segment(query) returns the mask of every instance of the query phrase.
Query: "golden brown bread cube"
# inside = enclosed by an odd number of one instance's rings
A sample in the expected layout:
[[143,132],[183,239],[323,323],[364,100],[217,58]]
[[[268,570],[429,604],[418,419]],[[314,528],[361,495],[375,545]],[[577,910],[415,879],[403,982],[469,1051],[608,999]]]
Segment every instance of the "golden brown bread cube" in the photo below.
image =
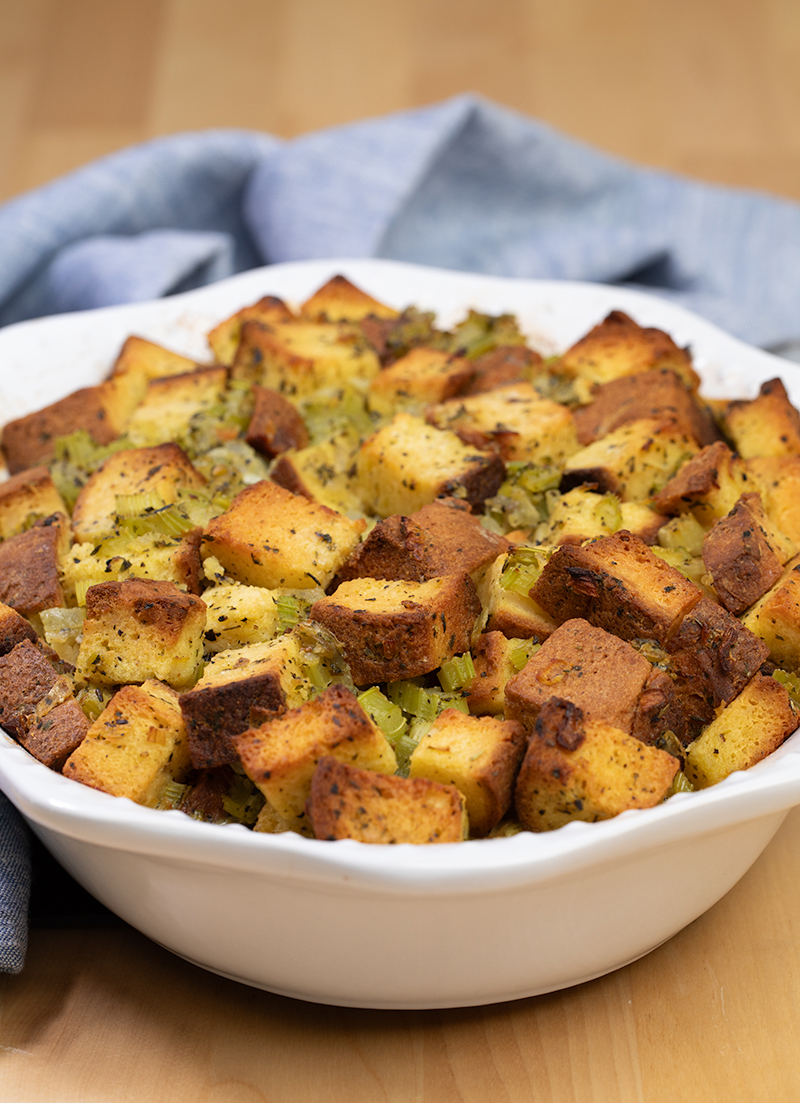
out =
[[19,737],[20,742],[30,754],[49,768],[60,771],[68,757],[74,752],[83,740],[90,726],[90,722],[74,698],[68,698],[47,711],[43,715],[35,717],[26,732]]
[[290,821],[303,816],[317,762],[326,755],[355,766],[390,774],[397,768],[394,751],[381,731],[359,704],[354,694],[343,686],[335,684],[307,703],[236,737],[234,742],[245,771],[278,815]]
[[673,421],[656,418],[648,418],[628,422],[595,442],[573,453],[564,463],[562,489],[566,490],[589,483],[601,491],[615,494],[625,501],[642,501],[656,495],[675,473],[698,449],[692,437]]
[[466,444],[482,449],[496,448],[505,462],[518,461],[560,465],[579,449],[572,412],[565,406],[541,397],[529,383],[522,381],[472,396],[463,396],[429,407],[426,416],[428,421],[439,428],[453,430]]
[[505,710],[505,689],[509,680],[519,673],[539,645],[533,640],[523,640],[508,638],[499,631],[489,631],[481,634],[472,649],[475,677],[468,687],[467,701],[471,714],[478,716],[503,714]]
[[206,621],[206,606],[201,599],[178,589],[173,582],[134,578],[124,581],[113,581],[92,586],[86,594],[86,616],[76,668],[78,678],[93,684],[112,685],[156,679],[177,688],[184,688],[195,678],[203,653],[203,638]]
[[572,378],[579,401],[583,403],[590,401],[596,387],[618,378],[635,375],[644,371],[672,368],[693,391],[699,386],[699,379],[692,367],[688,351],[679,348],[665,332],[652,328],[643,328],[621,311],[613,311],[562,356],[559,369]]
[[753,484],[752,489],[759,491],[768,517],[785,536],[800,546],[800,456],[794,455],[754,457],[746,462],[746,471]]
[[767,592],[781,576],[784,565],[798,549],[766,518],[759,493],[750,492],[741,497],[732,511],[713,526],[704,538],[702,555],[704,564],[713,581],[714,588],[721,604],[732,613],[740,614]]
[[672,420],[701,447],[714,443],[719,437],[714,421],[707,408],[702,405],[676,372],[669,367],[615,379],[598,387],[589,404],[573,411],[577,436],[581,445],[587,445],[603,437],[628,422],[645,418]]
[[430,426],[421,418],[402,412],[363,443],[357,458],[357,476],[365,502],[380,518],[396,514],[409,515],[437,498],[455,495],[462,497],[474,508],[481,509],[485,500],[495,494],[504,477],[505,467],[498,454],[467,447],[456,434]]
[[542,365],[542,357],[533,350],[521,345],[511,345],[498,347],[472,360],[473,377],[460,393],[464,395],[476,395],[509,384],[528,380],[531,372]]
[[685,773],[695,787],[704,788],[722,780],[734,771],[748,769],[774,751],[798,726],[797,716],[786,691],[774,678],[757,673],[736,698],[719,710],[716,716],[695,742],[687,749]]
[[64,606],[65,602],[59,571],[59,563],[69,548],[71,537],[69,521],[63,513],[57,513],[35,523],[32,527],[0,544],[0,602],[10,606],[26,617],[48,608]]
[[317,321],[337,322],[342,321],[358,321],[367,316],[389,319],[398,318],[399,312],[369,295],[339,274],[334,276],[318,289],[301,307],[301,317]]
[[177,501],[179,489],[200,488],[206,481],[194,467],[183,450],[176,443],[168,442],[156,446],[122,450],[110,456],[93,472],[80,492],[73,508],[72,523],[76,541],[88,541],[112,531],[117,513],[117,497],[146,493],[156,495],[164,506]]
[[38,639],[37,634],[31,623],[9,605],[0,602],[0,656],[8,654],[16,645],[24,640],[28,640],[35,644]]
[[128,415],[144,397],[147,389],[148,383],[155,379],[184,374],[195,370],[198,365],[193,361],[151,341],[133,334],[126,339],[111,371],[110,378],[117,386],[118,392],[125,398]]
[[541,709],[518,776],[515,792],[516,811],[523,825],[533,831],[553,830],[575,820],[593,822],[610,818],[628,810],[653,807],[664,799],[679,768],[679,761],[664,751],[643,743],[604,721],[589,718],[573,703],[553,696]]
[[288,635],[272,641],[247,645],[237,650],[226,650],[212,657],[195,687],[180,696],[180,707],[188,730],[190,755],[195,768],[209,768],[238,760],[233,738],[248,728],[299,704],[311,693],[311,684],[304,675],[298,642],[292,635]]
[[800,671],[800,555],[790,560],[778,581],[742,618],[743,625],[763,641],[769,649],[769,658],[778,665],[790,671]]
[[56,512],[67,513],[67,508],[46,466],[38,466],[19,473],[0,483],[0,540],[5,540],[21,531],[31,517],[47,517]]
[[203,557],[214,556],[235,580],[248,584],[276,588],[310,588],[327,585],[355,547],[364,528],[364,521],[354,521],[322,504],[291,492],[267,479],[246,488],[238,494],[227,511],[210,521],[203,538]]
[[445,709],[434,721],[430,729],[421,739],[411,755],[409,776],[455,786],[465,799],[471,834],[482,838],[494,828],[511,806],[515,777],[526,747],[527,740],[523,726],[512,720],[504,720],[489,716],[480,717],[467,715],[456,709]]
[[252,388],[254,399],[254,408],[245,438],[246,442],[259,453],[269,458],[273,458],[290,449],[303,449],[309,444],[309,437],[305,424],[296,407],[277,391],[256,385]]
[[6,654],[0,656],[0,726],[20,740],[28,730],[37,706],[58,681],[59,676],[54,666],[35,643],[24,638]]
[[708,526],[731,511],[742,494],[759,487],[753,485],[744,463],[721,441],[704,448],[691,458],[654,496],[653,503],[656,509],[665,514],[677,514],[692,511],[698,520]]
[[441,402],[459,393],[472,377],[473,372],[471,364],[465,357],[432,348],[417,347],[384,369],[371,380],[368,393],[368,407],[376,413],[389,416],[402,409],[412,413],[420,413],[432,403]]
[[731,402],[726,409],[723,420],[723,426],[743,461],[758,456],[800,455],[800,414],[791,403],[781,380],[777,378],[762,384],[758,397],[752,401],[742,400]]
[[668,727],[664,715],[672,703],[672,686],[669,678],[653,668],[646,658],[629,644],[613,635],[580,619],[572,619],[560,626],[528,661],[523,669],[507,682],[505,690],[505,716],[520,721],[529,733],[533,733],[542,705],[554,695],[574,703],[588,718],[598,720],[646,742],[652,742]]
[[360,686],[415,677],[435,670],[452,657],[469,650],[474,627],[481,608],[474,585],[468,575],[452,575],[421,582],[390,580],[358,579],[342,583],[332,595],[318,601],[312,606],[310,617],[328,629],[342,645],[355,684]]
[[233,364],[240,341],[242,326],[245,321],[254,320],[269,324],[273,322],[291,322],[294,318],[293,313],[283,301],[273,296],[266,296],[253,305],[243,308],[217,325],[208,333],[208,340],[217,362],[229,366]]
[[193,417],[209,410],[221,402],[227,389],[228,369],[224,367],[200,368],[185,374],[156,379],[150,382],[141,401],[131,413],[127,427],[127,434],[134,446],[150,446],[167,439],[180,440],[186,435]]
[[82,742],[66,761],[62,771],[64,775],[91,787],[151,807],[157,807],[164,796],[167,786],[174,781],[183,782],[190,767],[186,743],[186,732],[175,691],[152,679],[140,686],[128,685],[119,690],[88,731]]
[[79,605],[85,604],[85,596],[89,586],[108,581],[117,581],[134,577],[171,581],[191,593],[199,594],[201,570],[199,547],[202,530],[196,529],[180,537],[168,537],[156,532],[123,539],[115,537],[98,545],[93,542],[76,543],[62,556],[61,565],[65,594],[70,602],[74,600]]
[[329,840],[348,838],[365,843],[390,844],[406,843],[419,845],[462,841],[467,835],[468,825],[464,798],[456,788],[423,778],[406,778],[390,776],[346,764],[327,756],[321,759],[313,776],[307,810],[317,838]]

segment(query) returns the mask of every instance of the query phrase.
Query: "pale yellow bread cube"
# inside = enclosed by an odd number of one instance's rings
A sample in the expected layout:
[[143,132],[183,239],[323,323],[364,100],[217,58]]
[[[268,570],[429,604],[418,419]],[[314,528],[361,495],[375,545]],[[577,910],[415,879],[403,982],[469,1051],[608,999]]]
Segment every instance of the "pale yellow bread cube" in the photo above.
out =
[[519,773],[515,790],[515,806],[521,823],[531,831],[553,830],[575,820],[593,822],[610,818],[628,810],[653,807],[664,799],[679,768],[679,760],[653,746],[649,746],[604,721],[586,718],[581,709],[572,703],[553,697],[542,706]]
[[314,770],[320,758],[330,755],[342,761],[382,773],[393,773],[397,766],[393,749],[381,731],[359,704],[353,693],[341,685],[334,685],[309,702],[234,738],[242,766],[279,816],[290,820],[304,814]]
[[477,716],[503,714],[505,710],[505,689],[507,684],[525,665],[527,661],[540,645],[534,640],[508,638],[500,631],[492,630],[481,634],[472,649],[475,677],[467,688],[467,700],[470,713]]
[[275,592],[262,587],[233,583],[222,583],[204,591],[203,600],[207,608],[207,616],[204,645],[207,652],[215,652],[241,647],[248,644],[267,642],[280,632],[280,621]]
[[752,488],[760,492],[765,511],[770,519],[785,536],[800,546],[800,454],[779,456],[760,456],[748,460],[745,465],[747,473],[754,483]]
[[469,649],[480,605],[474,585],[467,574],[436,578],[421,582],[361,578],[342,583],[331,596],[319,600],[312,606],[310,617],[328,629],[342,645],[355,685],[364,685],[410,678],[436,670],[443,662]]
[[790,671],[800,672],[800,556],[795,556],[787,565],[782,575],[770,590],[741,617],[743,625],[765,642],[769,648],[769,656],[772,661]]
[[722,780],[734,771],[748,769],[774,751],[798,725],[798,720],[786,690],[772,677],[757,673],[734,700],[719,710],[715,718],[686,752],[685,774],[696,788],[704,788]]
[[32,517],[46,517],[57,512],[67,514],[67,508],[46,466],[38,466],[23,471],[0,483],[0,540],[5,540],[21,531]]
[[621,501],[613,494],[599,494],[584,487],[577,487],[561,495],[552,505],[546,521],[536,528],[536,538],[541,544],[556,545],[567,543],[581,544],[587,540],[610,535],[622,529],[632,532],[650,545],[657,540],[658,531],[668,520],[666,516],[655,511],[646,502]]
[[337,570],[354,549],[365,526],[364,520],[354,521],[322,504],[291,492],[267,479],[241,490],[226,512],[211,520],[203,537],[203,557],[214,556],[236,581],[271,588],[306,589],[328,585]]
[[133,411],[128,422],[127,435],[135,446],[147,446],[171,439],[179,439],[187,433],[191,419],[196,415],[207,411],[221,402],[227,389],[228,369],[221,367],[212,367],[177,376],[154,380],[149,383],[143,398]]
[[287,450],[278,458],[269,475],[273,481],[296,494],[312,499],[344,514],[348,515],[361,512],[362,502],[352,470],[357,451],[357,443],[350,432],[343,432],[312,446],[298,450]]
[[294,317],[288,306],[279,298],[272,296],[266,296],[253,305],[243,308],[230,317],[222,321],[208,333],[207,337],[217,363],[229,366],[233,364],[240,340],[243,322],[255,320],[268,324],[275,322],[290,322]]
[[462,841],[467,837],[468,823],[464,797],[456,788],[423,778],[404,778],[355,767],[331,757],[321,759],[313,776],[307,809],[317,838],[329,840],[348,838],[371,844],[410,844],[419,845]]
[[130,537],[113,537],[100,543],[86,541],[74,544],[65,552],[60,561],[65,597],[80,606],[85,605],[86,593],[90,586],[109,581],[117,581],[135,577],[170,581],[191,593],[200,594],[200,565],[199,543],[201,532],[198,528],[184,536],[168,537],[156,532]]
[[203,636],[206,620],[206,607],[202,599],[179,590],[173,582],[135,579],[107,582],[91,587],[86,594],[86,617],[76,665],[77,678],[93,684],[114,685],[156,679],[182,689],[195,678],[203,653]]
[[[487,631],[497,631],[510,638],[545,640],[557,627],[559,623],[526,593],[521,593],[504,585],[506,572],[513,570],[518,558],[513,550],[498,556],[489,568],[479,586],[479,594],[484,610]],[[542,565],[546,562],[547,552],[542,549],[541,556]],[[537,550],[532,550],[533,554],[539,554]]]
[[477,836],[485,836],[503,817],[511,805],[516,772],[525,750],[527,739],[523,726],[515,721],[503,720],[488,716],[481,717],[466,715],[457,709],[446,709],[435,719],[431,728],[420,740],[411,756],[409,777],[422,777],[448,785],[453,785],[464,795],[471,833]]
[[176,502],[180,488],[195,489],[205,485],[205,479],[193,466],[181,448],[170,442],[151,447],[128,449],[115,453],[105,460],[89,478],[79,494],[73,510],[72,523],[76,541],[87,541],[112,532],[117,514],[117,497],[138,494],[153,494],[163,506]]
[[740,400],[729,403],[723,419],[723,427],[741,458],[745,461],[755,457],[768,456],[800,455],[800,414],[790,402],[783,382],[777,378],[761,384],[759,395],[752,401]]
[[388,319],[398,318],[399,312],[369,295],[341,275],[335,275],[314,293],[301,307],[302,317],[317,321],[336,322],[341,321],[358,321],[367,316]]
[[572,412],[565,406],[542,397],[528,382],[519,382],[476,395],[453,399],[431,407],[427,413],[427,419],[439,428],[453,430],[465,443],[481,448],[495,447],[506,462],[520,461],[561,466],[565,460],[579,449]]
[[504,465],[498,454],[467,447],[455,433],[430,426],[421,418],[401,412],[388,424],[366,440],[360,449],[357,460],[357,478],[366,505],[382,518],[397,514],[410,515],[437,498],[452,495],[463,497],[476,509],[481,509],[486,498],[495,494],[504,477]]
[[370,383],[368,395],[369,408],[376,413],[388,416],[400,410],[405,410],[411,413],[420,413],[430,404],[440,402],[458,393],[471,379],[473,372],[470,362],[464,357],[433,348],[417,347],[381,371]]
[[583,484],[592,484],[602,491],[617,494],[623,501],[642,501],[655,495],[687,460],[699,450],[693,438],[671,421],[656,418],[638,420],[627,423],[600,439],[574,453],[566,461],[563,472],[564,484],[566,489]]
[[186,735],[176,692],[156,681],[147,681],[141,686],[128,685],[119,690],[89,730],[80,745],[67,760],[63,768],[64,775],[91,787],[151,807],[158,807],[170,782],[183,781],[189,769]]

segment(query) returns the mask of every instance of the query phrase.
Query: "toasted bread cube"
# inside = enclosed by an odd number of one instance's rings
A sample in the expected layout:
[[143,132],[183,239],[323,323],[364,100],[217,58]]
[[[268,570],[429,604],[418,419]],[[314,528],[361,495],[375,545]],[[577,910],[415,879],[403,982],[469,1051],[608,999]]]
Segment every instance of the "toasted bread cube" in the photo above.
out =
[[380,363],[376,354],[357,327],[344,323],[277,322],[268,326],[256,321],[245,321],[242,326],[241,338],[233,366],[233,378],[246,380],[275,390],[290,397],[303,397],[324,388],[341,386],[354,381],[368,381],[380,372]]
[[316,501],[344,514],[359,513],[362,509],[362,502],[352,470],[357,450],[351,432],[345,432],[301,450],[285,452],[280,456],[270,472],[270,479],[291,492]]
[[531,373],[543,364],[542,357],[533,350],[521,345],[511,345],[498,347],[472,360],[473,376],[469,383],[460,391],[462,395],[476,395],[510,384],[529,380]]
[[77,702],[70,697],[34,719],[25,733],[20,736],[20,742],[30,754],[49,768],[60,771],[69,756],[74,752],[84,739],[90,726],[90,722]]
[[447,660],[468,650],[480,605],[475,588],[468,575],[451,575],[422,582],[358,579],[342,583],[332,596],[321,599],[312,606],[310,617],[328,629],[342,645],[355,684],[360,686],[409,678],[436,670]]
[[553,830],[575,820],[593,822],[610,818],[630,809],[654,807],[664,799],[679,768],[679,761],[664,751],[643,743],[604,721],[584,716],[581,709],[570,702],[553,697],[541,709],[516,783],[515,802],[517,813],[524,826],[533,831]]
[[752,458],[746,462],[746,471],[753,484],[752,489],[760,491],[766,514],[777,528],[788,538],[800,546],[800,456],[765,456]]
[[613,380],[597,388],[590,403],[574,411],[574,418],[577,435],[581,445],[587,445],[607,435],[630,421],[653,418],[673,421],[702,448],[719,440],[719,434],[710,413],[672,368],[647,371]]
[[[556,628],[559,622],[551,616],[527,593],[507,585],[510,574],[514,573],[520,556],[513,549],[507,553],[501,553],[487,571],[480,585],[479,593],[486,616],[486,630],[497,631],[510,638],[545,640]],[[538,553],[533,549],[523,549],[527,553],[536,555],[543,564],[548,556],[544,551]]]
[[199,598],[181,591],[171,582],[134,578],[124,581],[114,581],[92,586],[86,593],[86,617],[76,667],[77,677],[93,684],[113,685],[157,679],[180,689],[195,678],[203,652],[203,636],[206,620],[206,605]]
[[429,426],[422,418],[400,412],[390,423],[368,438],[361,447],[357,461],[357,475],[365,502],[380,517],[401,514],[409,515],[439,497],[452,495],[463,496],[473,508],[480,509],[487,498],[495,494],[504,477],[505,467],[495,452],[485,452],[466,446],[454,433]]
[[722,605],[735,615],[741,613],[766,593],[781,576],[785,564],[798,549],[766,518],[759,493],[743,494],[730,514],[716,523],[706,535],[703,544],[703,562],[713,581],[714,588]]
[[57,513],[35,523],[32,527],[0,544],[0,602],[12,607],[25,617],[48,608],[64,606],[65,602],[58,564],[69,548],[71,537],[69,521],[63,513]]
[[25,639],[35,644],[38,640],[37,633],[29,621],[9,605],[0,603],[0,656],[6,655]]
[[601,495],[583,487],[577,487],[561,495],[551,506],[548,517],[536,530],[536,539],[545,545],[580,544],[588,540],[610,535],[621,529],[631,532],[648,544],[656,543],[658,536],[658,531],[667,521],[667,517],[654,511],[646,502],[622,502],[614,495]]
[[149,807],[158,807],[168,785],[174,781],[182,782],[189,771],[186,732],[175,691],[151,679],[140,686],[127,685],[118,691],[96,721],[92,724],[78,748],[70,755],[63,767],[64,776],[116,796],[122,796]]
[[6,654],[0,656],[0,726],[19,740],[25,735],[31,723],[37,706],[58,681],[59,676],[54,666],[35,643],[24,638]]
[[135,335],[127,338],[110,373],[110,378],[117,384],[119,392],[125,396],[129,414],[144,397],[149,383],[156,379],[193,372],[198,366],[195,362],[147,339]]
[[438,574],[468,572],[477,585],[497,556],[509,550],[508,540],[487,530],[472,513],[468,503],[458,498],[440,498],[423,506],[411,515],[410,520],[419,525],[431,539]]
[[303,815],[311,786],[312,775],[320,758],[330,756],[354,766],[359,766],[382,773],[393,773],[397,766],[393,749],[381,731],[359,704],[353,693],[341,685],[334,685],[307,703],[236,737],[234,741],[244,770],[279,815],[288,821]]
[[503,714],[505,710],[505,688],[510,679],[517,675],[530,657],[540,646],[533,640],[521,640],[508,638],[498,631],[483,632],[474,645],[472,651],[475,670],[475,677],[469,686],[467,700],[470,713],[477,716]]
[[76,540],[86,541],[113,531],[117,510],[117,496],[151,493],[157,495],[164,506],[177,501],[179,488],[199,488],[206,482],[193,466],[181,448],[170,442],[151,447],[128,449],[115,453],[105,460],[89,478],[79,494],[73,510],[72,522]]
[[658,557],[638,538],[623,530],[583,546],[563,545],[552,555],[531,591],[531,598],[559,622],[578,617],[625,639],[654,639],[662,644],[676,632],[686,614],[702,597],[702,591]]
[[303,702],[311,693],[311,684],[302,671],[300,646],[293,636],[284,636],[270,642],[249,644],[237,650],[226,650],[213,657],[195,687],[181,695],[180,704],[189,735],[189,750],[195,768],[209,768],[238,760],[233,738],[248,728]]
[[246,488],[238,494],[226,512],[211,520],[204,533],[203,558],[214,555],[236,581],[270,588],[299,588],[326,587],[356,545],[364,526],[364,521],[354,521],[322,504],[290,492],[267,479]]
[[217,362],[229,366],[233,364],[240,341],[242,326],[245,321],[256,320],[268,325],[274,322],[291,322],[295,317],[287,305],[277,297],[266,296],[253,305],[243,308],[229,318],[220,323],[209,332],[208,340]]
[[304,422],[296,407],[277,391],[261,386],[252,387],[254,399],[254,408],[245,438],[247,443],[259,453],[269,458],[273,458],[290,449],[303,449],[309,444],[309,436]]
[[467,715],[456,709],[446,709],[435,719],[431,728],[421,739],[411,756],[409,776],[455,786],[464,797],[471,833],[479,838],[487,835],[511,807],[516,773],[524,753],[527,740],[522,724],[489,716],[479,717]]
[[567,351],[560,360],[560,370],[573,379],[579,401],[584,404],[590,401],[596,387],[622,377],[632,376],[644,371],[672,368],[691,390],[696,390],[700,380],[692,368],[689,353],[679,348],[669,336],[661,330],[641,327],[622,311],[613,311],[599,324]]
[[723,420],[723,426],[743,461],[759,456],[800,455],[800,414],[791,403],[782,381],[777,378],[762,384],[758,397],[752,401],[741,400],[731,402],[726,409]]
[[129,538],[113,537],[99,544],[91,542],[76,543],[63,555],[61,564],[65,594],[69,601],[85,606],[86,592],[90,586],[109,581],[119,581],[136,577],[174,582],[179,587],[195,594],[200,592],[200,562],[199,545],[201,530],[195,529],[184,536],[171,538],[155,532]]
[[38,411],[7,423],[2,431],[2,447],[10,474],[15,474],[27,468],[49,462],[54,456],[56,438],[86,429],[98,444],[107,444],[118,437],[124,429],[130,409],[130,403],[125,400],[117,383],[113,380],[96,386],[83,388]]
[[676,514],[692,511],[700,523],[709,526],[732,510],[742,494],[759,487],[753,486],[744,464],[723,442],[718,442],[703,449],[691,458],[655,496],[653,504],[661,513]]
[[0,483],[0,540],[5,540],[21,532],[31,517],[46,517],[57,512],[67,514],[67,508],[46,466],[39,466],[21,472]]
[[519,382],[476,395],[457,398],[431,407],[427,412],[427,420],[439,428],[453,430],[466,444],[483,449],[496,448],[505,462],[519,461],[560,466],[565,460],[579,449],[572,413],[567,407],[540,396],[528,382]]
[[375,299],[353,284],[343,275],[335,275],[314,293],[301,307],[301,315],[305,318],[315,321],[337,322],[342,321],[358,321],[367,316],[388,319],[399,318],[399,312]]
[[200,369],[184,374],[154,380],[148,384],[144,397],[131,414],[127,430],[131,442],[137,446],[152,446],[171,439],[179,439],[186,434],[192,417],[208,410],[222,401],[227,387],[228,369],[221,367]]
[[587,718],[599,720],[649,743],[662,734],[668,724],[661,722],[662,715],[672,702],[672,689],[669,677],[659,675],[643,655],[621,639],[580,619],[565,621],[528,661],[523,669],[508,681],[505,691],[505,716],[520,721],[530,734],[535,730],[540,710],[553,694],[578,706]]
[[743,625],[768,645],[770,660],[792,672],[800,672],[800,555],[790,560],[781,577],[774,585],[742,618]]
[[405,778],[386,775],[348,765],[329,756],[320,760],[312,779],[308,810],[316,838],[328,840],[350,838],[364,843],[424,845],[430,843],[459,842],[467,837],[468,825],[464,798],[456,788],[423,778]]
[[603,492],[611,492],[628,501],[649,499],[659,491],[697,450],[694,440],[673,422],[656,419],[640,419],[623,425],[606,436],[571,455],[564,465],[562,488],[569,489],[582,484],[593,484]]
[[280,619],[275,593],[265,588],[234,583],[224,583],[203,591],[203,598],[207,611],[204,645],[206,651],[215,652],[241,647],[248,644],[267,642],[280,632]]
[[797,728],[798,720],[786,690],[774,678],[757,673],[735,699],[719,710],[717,715],[700,736],[687,750],[685,773],[695,787],[704,788],[722,780],[734,771],[748,769],[774,751]]
[[389,416],[402,409],[412,413],[420,413],[430,404],[443,401],[458,393],[472,377],[472,366],[466,358],[440,350],[418,346],[373,377],[369,387],[368,398],[369,409],[377,413]]

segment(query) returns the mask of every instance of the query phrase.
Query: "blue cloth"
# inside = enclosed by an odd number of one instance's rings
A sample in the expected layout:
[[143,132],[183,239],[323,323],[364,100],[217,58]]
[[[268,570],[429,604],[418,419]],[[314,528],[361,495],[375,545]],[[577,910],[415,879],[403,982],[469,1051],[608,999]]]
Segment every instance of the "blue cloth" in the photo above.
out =
[[[642,287],[676,300],[752,343],[774,347],[800,340],[800,205],[783,199],[689,181],[664,172],[637,168],[567,138],[543,124],[469,95],[440,104],[312,134],[289,142],[247,131],[209,131],[159,139],[108,157],[0,206],[0,325],[47,314],[153,298],[207,283],[258,264],[326,257],[380,257],[509,276],[592,280]],[[18,968],[24,949],[24,918],[27,896],[24,836],[0,802],[0,970]]]

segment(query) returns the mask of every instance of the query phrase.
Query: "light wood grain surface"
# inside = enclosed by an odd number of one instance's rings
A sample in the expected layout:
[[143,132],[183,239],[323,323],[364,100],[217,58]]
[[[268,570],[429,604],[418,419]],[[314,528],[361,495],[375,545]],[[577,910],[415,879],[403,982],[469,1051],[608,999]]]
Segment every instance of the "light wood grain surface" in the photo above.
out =
[[[0,200],[133,142],[184,129],[229,126],[263,129],[283,137],[475,90],[624,157],[713,180],[800,198],[800,2],[792,0],[299,0],[0,0]],[[800,811],[793,813],[757,865],[716,908],[648,957],[608,977],[567,991],[510,1004],[462,1011],[388,1013],[316,1007],[236,985],[186,964],[127,928],[33,931],[28,965],[20,977],[0,979],[0,1098],[6,1103],[114,1103],[118,1100],[179,1103],[345,1103],[516,1103],[778,1101],[800,1099]]]

